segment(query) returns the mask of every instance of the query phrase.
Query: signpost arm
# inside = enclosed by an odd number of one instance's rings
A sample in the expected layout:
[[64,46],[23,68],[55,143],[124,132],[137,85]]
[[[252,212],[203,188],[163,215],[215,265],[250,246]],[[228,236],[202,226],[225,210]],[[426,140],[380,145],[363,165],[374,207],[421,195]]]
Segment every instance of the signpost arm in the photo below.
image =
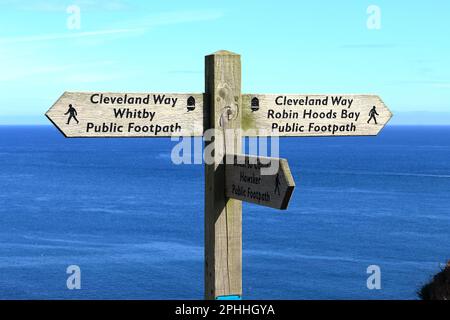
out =
[[233,135],[224,135],[225,129],[240,129],[241,123],[241,68],[240,55],[225,51],[220,51],[205,57],[205,88],[206,98],[205,109],[209,116],[209,122],[204,129],[215,129],[214,138],[205,143],[205,151],[213,146],[214,164],[205,164],[205,281],[205,299],[213,299],[225,297],[242,295],[242,203],[238,200],[227,198],[225,194],[225,169],[223,156],[227,153],[241,153],[242,143],[240,130],[235,130]]

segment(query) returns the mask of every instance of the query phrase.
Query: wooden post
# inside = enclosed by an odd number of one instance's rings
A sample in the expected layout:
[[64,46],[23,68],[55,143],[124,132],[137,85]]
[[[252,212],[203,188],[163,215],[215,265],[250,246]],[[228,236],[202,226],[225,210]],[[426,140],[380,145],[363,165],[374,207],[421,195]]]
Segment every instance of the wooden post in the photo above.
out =
[[225,197],[225,169],[223,155],[227,153],[240,153],[242,148],[242,137],[239,130],[230,138],[228,134],[224,136],[224,129],[240,129],[241,125],[241,68],[240,55],[225,51],[220,51],[205,57],[205,91],[206,95],[205,106],[209,121],[204,129],[215,129],[213,140],[205,143],[205,150],[214,146],[214,164],[205,164],[205,299],[213,299],[224,296],[242,296],[242,205],[241,201]]

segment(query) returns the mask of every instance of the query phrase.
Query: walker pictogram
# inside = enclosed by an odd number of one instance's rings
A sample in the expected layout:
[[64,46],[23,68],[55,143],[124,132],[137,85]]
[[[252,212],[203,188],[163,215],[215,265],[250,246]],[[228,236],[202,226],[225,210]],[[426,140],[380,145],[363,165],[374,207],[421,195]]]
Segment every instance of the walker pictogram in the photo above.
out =
[[67,125],[69,125],[72,118],[73,119],[77,122],[77,125],[79,122],[76,116],[77,116],[77,112],[75,108],[71,105],[73,104],[69,104],[69,108],[65,115],[69,115],[67,122]]

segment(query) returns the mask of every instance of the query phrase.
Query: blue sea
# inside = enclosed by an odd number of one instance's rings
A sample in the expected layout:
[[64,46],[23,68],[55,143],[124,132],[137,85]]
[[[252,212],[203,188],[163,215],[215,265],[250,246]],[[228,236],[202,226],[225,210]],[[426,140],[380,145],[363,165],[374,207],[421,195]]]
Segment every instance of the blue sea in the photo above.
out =
[[[0,131],[0,299],[203,299],[204,178],[202,165],[173,165],[169,156],[176,142],[166,139],[65,139],[55,128],[48,126],[1,126]],[[249,204],[243,205],[243,299],[417,299],[417,290],[433,276],[450,257],[450,127],[390,127],[384,128],[378,137],[288,138],[280,139],[280,156],[288,160],[297,185],[287,211],[280,211]],[[368,265],[378,265],[381,270],[381,290],[369,290],[366,286]],[[77,264],[81,270],[81,290],[68,290],[66,267]]]

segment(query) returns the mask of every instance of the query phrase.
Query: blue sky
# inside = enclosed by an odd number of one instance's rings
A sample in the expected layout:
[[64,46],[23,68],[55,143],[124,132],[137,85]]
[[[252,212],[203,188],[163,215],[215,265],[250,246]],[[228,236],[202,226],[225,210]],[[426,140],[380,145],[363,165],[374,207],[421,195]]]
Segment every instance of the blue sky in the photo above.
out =
[[[243,91],[247,93],[374,93],[380,95],[394,113],[394,123],[450,123],[450,0],[410,1],[323,1],[270,1],[258,0],[198,1],[74,0],[69,1],[47,0],[26,1],[0,0],[0,124],[49,123],[43,115],[64,91],[173,92],[204,92],[204,56],[220,49],[227,49],[241,54],[243,66]],[[69,5],[77,5],[81,11],[80,29],[68,29],[67,21],[71,14],[66,12]],[[368,29],[367,20],[373,15],[366,13],[369,5],[376,5],[381,10],[380,29]]]

